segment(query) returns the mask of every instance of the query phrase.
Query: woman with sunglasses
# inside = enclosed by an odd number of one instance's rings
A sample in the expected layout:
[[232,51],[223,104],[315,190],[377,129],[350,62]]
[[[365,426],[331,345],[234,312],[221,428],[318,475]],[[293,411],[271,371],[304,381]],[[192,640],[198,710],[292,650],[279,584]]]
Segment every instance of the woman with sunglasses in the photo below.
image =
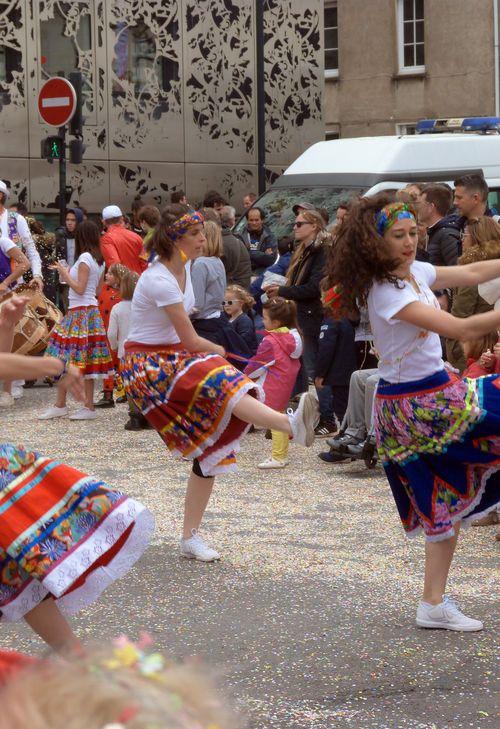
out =
[[127,393],[174,454],[192,463],[185,500],[181,556],[207,562],[219,559],[220,555],[205,543],[198,531],[212,491],[216,474],[235,471],[239,441],[250,425],[277,430],[293,436],[295,442],[305,446],[312,444],[318,419],[316,398],[304,393],[295,414],[278,413],[260,402],[262,391],[248,377],[227,362],[223,347],[196,333],[189,316],[195,304],[191,275],[191,262],[199,256],[206,244],[203,216],[178,203],[165,207],[151,242],[157,257],[140,278],[133,295],[130,327],[122,373]]

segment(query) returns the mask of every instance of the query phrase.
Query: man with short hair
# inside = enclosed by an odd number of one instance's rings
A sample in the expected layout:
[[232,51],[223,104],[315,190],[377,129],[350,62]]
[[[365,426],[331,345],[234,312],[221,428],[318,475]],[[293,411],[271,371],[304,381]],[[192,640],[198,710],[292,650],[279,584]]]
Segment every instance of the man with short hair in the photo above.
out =
[[171,204],[182,204],[191,207],[188,202],[185,192],[182,190],[176,190],[171,193],[170,200]]
[[254,203],[257,199],[257,195],[253,192],[247,192],[243,197],[243,207],[244,211],[248,210]]
[[143,241],[139,235],[125,227],[123,215],[119,207],[115,205],[107,205],[102,212],[102,220],[106,231],[101,238],[101,249],[107,269],[114,263],[120,263],[140,275],[147,268],[147,263],[141,255],[143,251]]
[[228,206],[223,206],[220,211],[220,220],[222,228],[222,236],[224,252],[222,259],[226,272],[227,285],[237,284],[248,290],[250,284],[252,271],[251,266],[250,254],[247,248],[240,238],[233,234],[231,230],[235,223],[235,218],[236,212],[234,207]]
[[478,174],[470,174],[461,177],[454,181],[454,203],[460,216],[459,221],[460,230],[463,231],[466,225],[468,220],[475,219],[485,215],[492,216],[491,212],[488,208],[487,203],[489,188],[483,176]]
[[212,208],[218,213],[220,212],[221,208],[228,204],[224,198],[218,191],[214,190],[209,190],[205,195],[203,200],[202,207],[207,208]]
[[418,220],[426,226],[428,238],[427,251],[430,263],[435,266],[445,266],[456,265],[460,250],[460,231],[456,216],[449,216],[450,209],[452,204],[452,191],[447,187],[440,184],[429,184],[422,189],[418,209]]
[[246,211],[245,217],[247,221],[246,226],[242,234],[243,240],[250,254],[253,275],[258,275],[275,262],[277,254],[277,242],[272,232],[265,224],[265,213],[260,207],[253,207]]

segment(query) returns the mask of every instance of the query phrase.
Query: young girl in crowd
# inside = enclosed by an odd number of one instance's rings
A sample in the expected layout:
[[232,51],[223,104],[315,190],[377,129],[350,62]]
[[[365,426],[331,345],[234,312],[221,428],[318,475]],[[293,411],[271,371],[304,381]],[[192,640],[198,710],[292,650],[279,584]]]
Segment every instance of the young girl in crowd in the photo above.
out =
[[[128,270],[123,264],[118,263],[114,263],[108,268],[104,278],[104,284],[101,289],[98,296],[98,305],[104,328],[107,332],[109,325],[111,312],[114,306],[121,301],[120,287],[122,279]],[[119,362],[115,355],[112,354],[114,373],[103,380],[103,394],[101,399],[96,403],[96,407],[101,408],[107,408],[114,407],[114,401],[113,392],[116,387],[117,394],[117,402],[126,402],[126,398],[122,382],[118,372],[119,368]]]
[[127,392],[173,453],[193,462],[186,492],[181,553],[184,557],[207,561],[218,559],[220,555],[206,544],[198,532],[213,487],[215,475],[235,470],[240,437],[248,430],[249,424],[283,431],[301,445],[311,445],[318,418],[317,403],[314,397],[304,393],[295,412],[287,415],[276,412],[258,400],[263,394],[256,385],[226,361],[223,348],[197,335],[189,318],[194,305],[194,297],[190,274],[191,261],[199,255],[204,246],[203,217],[182,204],[172,204],[165,208],[152,240],[157,257],[140,278],[133,296],[129,338],[124,346],[126,352],[123,375]]
[[235,284],[227,287],[223,304],[224,310],[233,328],[244,341],[253,356],[257,350],[258,345],[255,330],[254,321],[249,313],[255,303],[253,297],[241,286]]
[[[119,492],[111,490],[104,482],[84,474],[75,469],[20,446],[0,442],[0,616],[8,622],[24,618],[33,630],[55,650],[72,652],[79,649],[79,643],[62,614],[72,614],[94,601],[107,586],[124,574],[140,556],[149,542],[153,529],[153,517],[141,504]],[[47,376],[62,377],[61,385],[78,399],[83,398],[84,390],[79,368],[51,356],[29,357],[0,353],[0,379],[18,376],[29,379]],[[10,351],[15,325],[22,316],[27,299],[16,296],[0,309],[0,351]]]
[[[263,317],[266,334],[259,345],[254,359],[249,363],[244,372],[252,379],[257,381],[264,391],[266,405],[278,411],[284,411],[289,401],[300,366],[300,359],[302,352],[302,341],[296,327],[296,306],[294,302],[278,297],[263,304]],[[259,469],[271,469],[284,468],[288,463],[289,437],[287,433],[273,429],[271,433],[272,437],[272,456],[258,465]]]
[[[54,265],[62,281],[69,285],[69,302],[68,311],[61,322],[53,328],[45,354],[62,360],[68,364],[73,364],[79,367],[85,380],[85,405],[69,417],[73,420],[87,420],[96,418],[93,399],[95,378],[105,375],[112,370],[112,364],[103,323],[97,305],[97,292],[101,287],[104,275],[104,265],[99,242],[99,228],[91,221],[82,221],[75,230],[75,262],[70,270],[59,262]],[[38,419],[48,419],[68,416],[67,393],[63,380],[58,385],[56,404],[40,415]]]
[[418,238],[414,209],[407,203],[387,204],[387,198],[377,196],[354,203],[349,217],[340,231],[333,249],[329,283],[334,285],[331,302],[338,315],[346,314],[367,303],[379,362],[380,379],[375,402],[375,428],[379,452],[406,532],[411,536],[423,530],[426,536],[424,588],[416,619],[418,626],[463,631],[482,630],[482,622],[464,615],[446,594],[446,585],[461,523],[466,523],[494,509],[499,499],[500,485],[500,379],[496,374],[478,379],[459,379],[444,368],[439,335],[464,340],[484,335],[500,326],[500,311],[475,315],[465,319],[457,318],[440,309],[432,290],[483,283],[500,275],[500,259],[459,266],[437,267],[415,260]]

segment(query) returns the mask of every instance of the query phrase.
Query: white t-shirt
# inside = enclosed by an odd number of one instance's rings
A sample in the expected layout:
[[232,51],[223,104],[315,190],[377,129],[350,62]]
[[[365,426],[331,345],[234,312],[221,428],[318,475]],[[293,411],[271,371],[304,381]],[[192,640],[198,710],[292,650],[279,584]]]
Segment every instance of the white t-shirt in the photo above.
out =
[[436,279],[436,270],[432,264],[416,261],[411,266],[410,272],[419,289],[418,294],[409,281],[401,281],[399,289],[389,282],[374,283],[368,295],[368,309],[374,340],[374,345],[380,357],[379,368],[381,378],[393,383],[406,382],[425,378],[443,369],[442,349],[439,335],[394,318],[397,313],[410,303],[419,301],[439,310],[439,304],[430,287]]
[[111,310],[107,334],[109,343],[112,350],[116,350],[120,359],[124,356],[124,344],[128,336],[130,325],[130,319],[132,302],[129,300],[123,300],[113,306]]
[[[17,233],[19,237],[18,241],[14,241],[25,254],[30,263],[33,276],[37,276],[41,277],[42,270],[40,257],[30,232],[28,224],[25,218],[21,215],[16,213]],[[6,208],[0,215],[0,236],[9,238],[9,226],[8,222],[9,212]],[[19,280],[22,284],[22,279]]]
[[16,244],[11,241],[8,237],[2,237],[4,236],[0,237],[0,248],[4,254],[8,256],[8,253],[11,249],[16,247]]
[[104,263],[100,265],[97,262],[89,252],[83,252],[70,269],[70,275],[74,280],[78,280],[78,268],[81,263],[86,264],[89,269],[89,275],[86,288],[83,294],[77,294],[70,286],[69,291],[69,309],[79,307],[97,306],[97,302],[96,293],[99,282],[105,267]]
[[130,328],[127,341],[138,342],[151,345],[176,344],[180,342],[178,335],[167,313],[163,307],[178,303],[182,303],[187,313],[191,312],[195,305],[195,300],[190,273],[190,261],[186,265],[186,273],[185,292],[182,291],[175,277],[162,262],[156,259],[151,264],[141,275],[135,289],[132,304]]

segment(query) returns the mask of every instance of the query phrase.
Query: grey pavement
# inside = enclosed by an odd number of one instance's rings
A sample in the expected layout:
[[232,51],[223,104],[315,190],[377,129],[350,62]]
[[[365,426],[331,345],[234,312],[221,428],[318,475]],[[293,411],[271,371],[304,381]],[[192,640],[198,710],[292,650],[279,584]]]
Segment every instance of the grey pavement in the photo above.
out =
[[[122,429],[127,415],[125,406],[99,412],[96,422],[37,421],[35,417],[54,396],[53,391],[41,387],[29,391],[12,409],[1,411],[3,440],[22,443],[107,480],[147,504],[156,514],[157,528],[153,543],[137,566],[104,594],[100,601],[71,620],[76,631],[85,641],[99,641],[125,632],[135,639],[142,628],[149,631],[162,651],[175,658],[197,655],[214,671],[222,688],[253,728],[314,729],[351,727],[385,729],[433,729],[499,726],[496,656],[498,626],[496,591],[497,547],[494,528],[469,529],[464,534],[452,572],[450,591],[470,615],[484,620],[486,629],[477,635],[417,630],[413,621],[423,574],[423,542],[404,538],[382,469],[368,471],[361,462],[331,466],[316,458],[325,441],[318,441],[309,451],[290,447],[291,466],[282,471],[259,471],[255,465],[269,455],[270,443],[258,432],[243,440],[239,473],[219,478],[206,517],[204,534],[223,555],[221,563],[206,565],[180,559],[177,547],[188,464],[172,459],[155,432],[128,433]],[[0,646],[35,652],[44,648],[22,623],[0,625]]]

